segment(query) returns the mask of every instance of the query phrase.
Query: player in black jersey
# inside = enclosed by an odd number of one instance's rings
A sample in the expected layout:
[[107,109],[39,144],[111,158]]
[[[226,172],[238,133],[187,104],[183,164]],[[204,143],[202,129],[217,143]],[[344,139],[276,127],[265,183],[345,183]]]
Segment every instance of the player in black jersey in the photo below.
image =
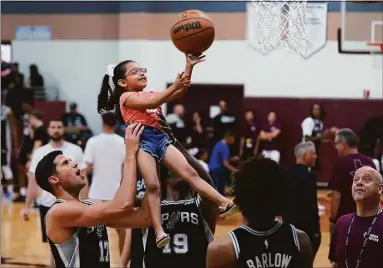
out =
[[209,245],[207,255],[207,268],[264,268],[268,267],[299,268],[313,268],[313,256],[310,241],[307,235],[293,226],[283,222],[275,220],[276,216],[280,216],[283,210],[283,204],[285,197],[286,173],[284,169],[271,159],[252,159],[245,163],[241,171],[235,175],[236,180],[234,188],[235,197],[235,201],[242,212],[244,218],[243,225],[229,233],[226,237],[218,238]]
[[[143,239],[143,229],[132,229],[131,239],[130,256],[130,268],[143,268],[143,258],[144,254]],[[174,138],[172,133],[168,133],[174,140],[174,144],[177,149],[184,155],[188,162],[197,172],[200,177],[208,183],[213,186],[214,186],[212,179],[209,174],[200,164],[198,160],[194,157]],[[217,216],[219,212],[218,207],[214,203],[207,199],[203,199],[203,204],[199,207],[202,212],[204,219],[207,223],[211,231],[214,235],[216,224]],[[160,175],[161,181],[165,175],[164,179],[168,179],[168,175],[163,168]],[[136,192],[139,193],[138,187]]]
[[[213,240],[213,234],[211,230],[215,228],[215,225],[210,227],[207,223],[201,210],[204,209],[204,201],[198,195],[193,198],[190,186],[182,180],[172,175],[167,173],[167,169],[163,168],[161,172],[163,201],[161,203],[162,224],[164,229],[170,236],[170,243],[161,249],[157,248],[155,241],[155,233],[151,226],[144,237],[145,253],[145,268],[152,268],[163,267],[202,268],[206,267],[206,253],[208,244]],[[211,214],[218,215],[217,210],[211,211],[205,210],[205,214]]]
[[[143,233],[146,229],[137,228],[133,228],[126,231],[125,243],[123,252],[121,258],[124,259],[123,265],[129,262],[130,258],[130,268],[143,268],[143,258],[144,254],[143,239]],[[137,183],[137,193],[136,197],[138,198],[136,200],[139,204],[141,200],[144,197],[146,189],[144,181],[140,173],[138,172]],[[136,206],[140,206],[138,203]]]
[[136,192],[136,157],[139,147],[140,136],[143,129],[140,124],[129,125],[126,131],[125,139],[126,147],[126,156],[121,184],[113,200],[105,202],[82,201],[78,200],[79,192],[86,184],[77,165],[59,151],[54,151],[44,156],[37,166],[35,175],[38,185],[43,189],[51,193],[56,197],[57,201],[48,212],[46,216],[46,231],[55,263],[56,268],[76,268],[81,267],[85,268],[110,267],[109,245],[106,226],[117,228],[146,227],[150,225],[150,219],[148,205],[145,197],[140,209],[134,210],[134,203]]

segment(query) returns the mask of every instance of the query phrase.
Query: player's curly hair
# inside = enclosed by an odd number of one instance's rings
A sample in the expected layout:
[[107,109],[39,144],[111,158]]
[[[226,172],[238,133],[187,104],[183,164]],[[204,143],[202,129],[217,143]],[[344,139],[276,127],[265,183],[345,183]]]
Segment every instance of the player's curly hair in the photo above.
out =
[[277,216],[281,216],[284,208],[283,205],[285,201],[286,183],[286,172],[284,168],[273,160],[264,158],[252,158],[244,163],[242,168],[235,176],[234,192],[235,196],[234,202],[238,205],[244,216],[250,223],[258,222],[268,220],[272,220]]

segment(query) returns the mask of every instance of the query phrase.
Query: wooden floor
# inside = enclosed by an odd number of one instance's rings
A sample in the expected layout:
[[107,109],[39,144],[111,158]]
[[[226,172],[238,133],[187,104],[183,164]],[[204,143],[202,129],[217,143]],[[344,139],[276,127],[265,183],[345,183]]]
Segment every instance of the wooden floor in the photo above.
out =
[[[5,258],[5,262],[0,266],[5,267],[44,267],[49,264],[49,245],[41,243],[40,222],[37,209],[31,216],[30,220],[26,222],[22,220],[19,216],[23,204],[13,203],[9,203],[2,201],[1,236],[1,258]],[[316,258],[314,267],[319,268],[324,268],[331,267],[327,258],[328,253],[329,237],[328,215],[329,207],[329,202],[326,198],[326,191],[318,191],[319,202],[326,207],[326,214],[321,217],[322,243]],[[241,221],[240,216],[218,222],[216,233],[216,237],[225,235],[231,230],[240,225]],[[118,250],[117,237],[114,230],[108,230],[111,242],[111,255],[112,267],[118,267]]]

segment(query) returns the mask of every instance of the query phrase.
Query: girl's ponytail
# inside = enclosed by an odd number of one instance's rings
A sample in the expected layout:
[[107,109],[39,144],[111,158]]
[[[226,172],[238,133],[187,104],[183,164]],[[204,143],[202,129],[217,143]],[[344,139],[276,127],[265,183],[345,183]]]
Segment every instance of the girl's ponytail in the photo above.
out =
[[123,61],[116,65],[111,64],[107,66],[107,70],[105,76],[103,77],[102,84],[100,92],[98,96],[98,105],[97,109],[100,114],[109,111],[114,111],[118,118],[120,122],[123,122],[122,116],[119,103],[121,95],[124,93],[124,89],[118,85],[118,80],[124,78],[126,71],[126,64],[135,61],[127,60]]
[[105,74],[103,78],[100,92],[98,96],[98,102],[97,109],[100,114],[104,112],[106,112],[110,110],[109,103],[109,95],[111,95],[113,94],[112,89],[109,84],[109,75],[107,74]]

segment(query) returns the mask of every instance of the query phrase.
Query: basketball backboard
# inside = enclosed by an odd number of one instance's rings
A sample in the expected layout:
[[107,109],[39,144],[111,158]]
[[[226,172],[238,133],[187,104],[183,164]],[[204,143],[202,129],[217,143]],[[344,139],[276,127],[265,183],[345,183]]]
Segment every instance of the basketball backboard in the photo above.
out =
[[[341,18],[340,27],[338,31],[338,41],[339,53],[348,54],[383,54],[380,46],[378,44],[383,44],[383,1],[376,1],[374,4],[373,1],[364,1],[366,0],[354,1],[348,0],[340,2],[340,14]],[[372,43],[377,45],[368,45]]]

